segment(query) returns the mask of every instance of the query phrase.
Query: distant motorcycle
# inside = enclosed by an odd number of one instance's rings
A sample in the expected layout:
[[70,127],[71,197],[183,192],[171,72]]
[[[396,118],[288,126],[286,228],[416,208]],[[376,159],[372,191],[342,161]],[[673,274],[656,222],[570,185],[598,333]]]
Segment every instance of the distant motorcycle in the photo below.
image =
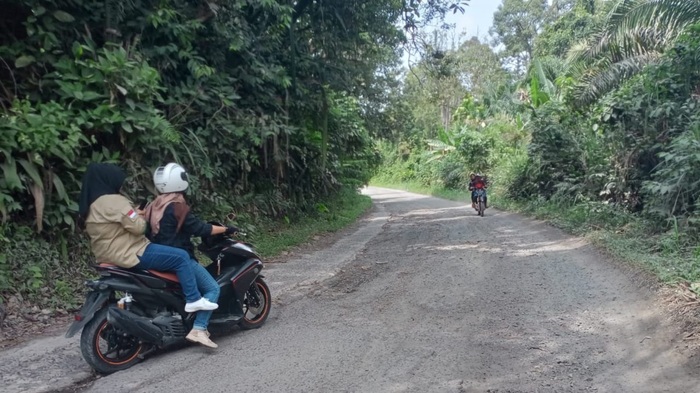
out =
[[[128,269],[109,264],[101,263],[95,267],[102,278],[84,283],[92,290],[87,294],[85,302],[66,334],[67,338],[73,337],[82,327],[80,346],[82,354],[87,363],[99,373],[108,374],[131,367],[156,350],[184,342],[187,334],[192,328],[195,314],[184,312],[185,299],[176,274],[150,270]],[[237,241],[224,235],[217,235],[203,239],[199,249],[214,262],[206,268],[220,285],[219,307],[212,315],[209,325],[231,327],[238,325],[245,330],[261,327],[269,315],[271,304],[270,291],[261,272],[263,265],[259,256],[249,244]]]
[[484,212],[486,208],[486,202],[485,200],[486,196],[486,192],[485,187],[481,184],[477,184],[474,191],[473,191],[476,197],[476,202],[475,209],[480,217],[484,217]]

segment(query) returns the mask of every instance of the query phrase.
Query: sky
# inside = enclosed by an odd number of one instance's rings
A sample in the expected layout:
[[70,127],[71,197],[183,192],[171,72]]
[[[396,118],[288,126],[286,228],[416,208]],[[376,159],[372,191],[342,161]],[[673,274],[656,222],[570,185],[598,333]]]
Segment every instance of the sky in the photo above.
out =
[[469,4],[465,9],[464,15],[460,13],[454,14],[449,14],[446,19],[447,23],[456,24],[455,29],[456,33],[466,33],[466,36],[461,39],[466,40],[474,36],[481,38],[485,38],[487,36],[493,20],[493,14],[501,3],[501,0],[470,0]]
[[[447,14],[445,22],[455,25],[454,32],[460,43],[469,39],[474,36],[480,38],[482,42],[488,42],[488,31],[492,24],[494,13],[502,2],[501,0],[470,0],[468,5],[465,9],[465,13]],[[417,59],[414,55],[410,55],[404,51],[403,62],[404,66],[415,63]]]

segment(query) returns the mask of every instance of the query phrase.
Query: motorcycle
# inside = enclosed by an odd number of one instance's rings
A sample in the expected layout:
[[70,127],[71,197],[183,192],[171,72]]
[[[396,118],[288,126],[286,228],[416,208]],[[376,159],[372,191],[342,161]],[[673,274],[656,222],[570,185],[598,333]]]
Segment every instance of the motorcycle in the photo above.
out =
[[[82,328],[80,346],[83,357],[90,366],[99,373],[108,374],[129,368],[157,350],[186,342],[185,337],[192,328],[195,314],[184,312],[185,299],[175,273],[133,268],[128,269],[105,263],[94,266],[101,277],[96,280],[85,281],[85,285],[90,289],[84,304],[66,333],[66,338],[72,337]],[[198,248],[214,262],[206,267],[220,286],[219,307],[214,311],[209,326],[231,328],[237,325],[246,330],[258,328],[263,325],[269,315],[271,304],[270,291],[261,272],[263,265],[259,256],[249,244],[237,241],[225,235],[206,237]]]
[[486,195],[486,191],[484,185],[478,184],[475,188],[474,192],[476,197],[476,204],[475,209],[479,216],[483,217],[486,206],[486,200],[485,202]]

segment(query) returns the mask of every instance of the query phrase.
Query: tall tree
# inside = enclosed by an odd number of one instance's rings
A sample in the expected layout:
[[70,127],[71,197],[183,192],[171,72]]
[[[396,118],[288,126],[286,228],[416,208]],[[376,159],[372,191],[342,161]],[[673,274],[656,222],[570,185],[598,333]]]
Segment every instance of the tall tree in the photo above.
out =
[[534,54],[534,41],[547,19],[548,4],[547,0],[504,0],[494,14],[492,27],[489,31],[493,38],[493,44],[497,46],[503,45],[502,55],[512,68],[519,73],[523,73]]
[[535,39],[534,46],[534,53],[536,57],[553,56],[560,58],[565,58],[569,50],[576,44],[587,37],[599,27],[602,17],[595,14],[594,0],[577,0],[572,9],[562,12],[544,27],[540,35]]
[[482,97],[487,94],[493,89],[505,82],[508,78],[507,72],[502,67],[499,58],[490,46],[481,42],[477,37],[474,37],[462,43],[456,52],[458,62],[458,66],[457,70],[460,80],[464,86],[473,96]]
[[450,48],[448,37],[442,32],[436,32],[429,34],[430,39],[422,38],[422,52],[421,61],[409,71],[407,82],[407,92],[411,98],[414,108],[414,114],[421,129],[425,131],[427,136],[433,138],[441,128],[446,128],[450,126],[453,110],[458,106],[466,90],[460,79],[460,59],[454,48]]

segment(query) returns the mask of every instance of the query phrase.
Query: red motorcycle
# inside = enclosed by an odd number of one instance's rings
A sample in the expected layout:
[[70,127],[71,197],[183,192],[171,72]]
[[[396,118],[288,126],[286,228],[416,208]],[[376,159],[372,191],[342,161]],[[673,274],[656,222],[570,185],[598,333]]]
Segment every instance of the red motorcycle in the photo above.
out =
[[484,178],[478,177],[470,184],[470,191],[472,191],[472,196],[473,206],[477,212],[479,216],[483,217],[486,206],[486,190],[488,186]]

